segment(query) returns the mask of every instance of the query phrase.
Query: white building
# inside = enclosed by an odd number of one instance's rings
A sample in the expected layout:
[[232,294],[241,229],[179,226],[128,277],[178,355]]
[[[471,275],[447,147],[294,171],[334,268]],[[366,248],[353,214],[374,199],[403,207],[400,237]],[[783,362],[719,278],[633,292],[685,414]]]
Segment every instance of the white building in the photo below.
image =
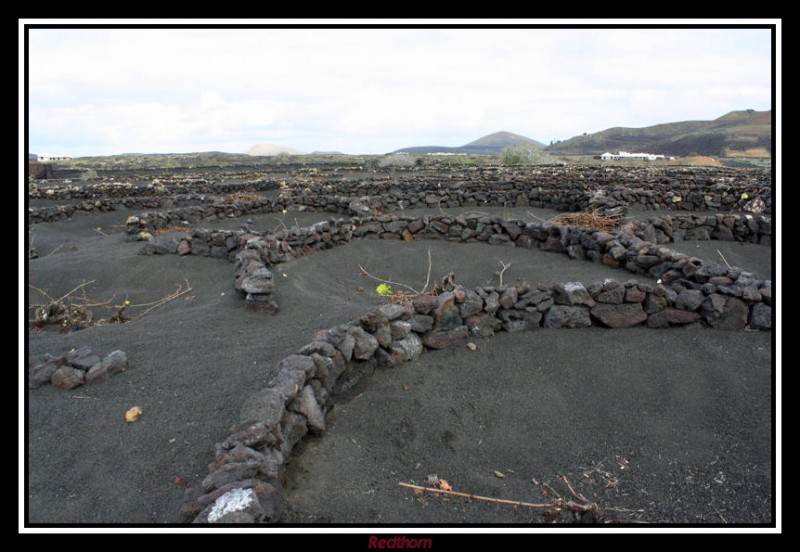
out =
[[640,153],[632,153],[624,151],[619,151],[616,155],[609,152],[601,154],[600,158],[603,160],[619,160],[623,159],[646,160],[653,161],[657,159],[664,159],[665,155],[639,152]]
[[38,156],[38,162],[44,162],[65,161],[71,159],[71,157],[63,155],[54,155],[44,154]]

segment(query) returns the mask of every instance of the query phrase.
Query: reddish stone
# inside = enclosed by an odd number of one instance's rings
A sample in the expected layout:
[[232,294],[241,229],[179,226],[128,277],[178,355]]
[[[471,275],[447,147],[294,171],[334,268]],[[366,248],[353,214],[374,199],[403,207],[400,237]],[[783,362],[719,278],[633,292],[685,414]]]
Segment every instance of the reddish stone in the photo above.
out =
[[70,390],[85,384],[85,372],[67,366],[63,366],[55,371],[51,379],[52,385],[58,388]]

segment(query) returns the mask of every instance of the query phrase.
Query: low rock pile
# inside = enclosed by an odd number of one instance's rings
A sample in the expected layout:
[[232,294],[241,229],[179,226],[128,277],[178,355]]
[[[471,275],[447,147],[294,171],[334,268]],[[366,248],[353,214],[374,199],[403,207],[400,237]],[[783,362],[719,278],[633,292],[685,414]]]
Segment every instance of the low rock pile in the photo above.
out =
[[87,346],[82,346],[63,355],[54,357],[49,354],[29,357],[28,362],[28,385],[31,389],[39,387],[49,382],[57,388],[70,390],[85,384],[91,384],[105,381],[110,377],[127,370],[129,366],[126,353],[119,350],[110,353],[102,359]]

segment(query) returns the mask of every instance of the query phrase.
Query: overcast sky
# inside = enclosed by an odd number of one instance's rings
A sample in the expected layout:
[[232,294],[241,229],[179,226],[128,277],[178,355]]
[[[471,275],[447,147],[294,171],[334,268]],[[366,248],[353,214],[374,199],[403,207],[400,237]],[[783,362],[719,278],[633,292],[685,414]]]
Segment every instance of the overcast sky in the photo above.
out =
[[771,110],[771,53],[770,30],[724,29],[396,29],[29,29],[29,151],[42,154],[103,155],[130,152],[158,153],[205,151],[243,152],[258,143],[276,143],[305,151],[334,150],[349,153],[384,153],[408,146],[427,145],[458,146],[502,129],[547,143],[616,126],[638,127],[681,120],[710,120],[737,109]]

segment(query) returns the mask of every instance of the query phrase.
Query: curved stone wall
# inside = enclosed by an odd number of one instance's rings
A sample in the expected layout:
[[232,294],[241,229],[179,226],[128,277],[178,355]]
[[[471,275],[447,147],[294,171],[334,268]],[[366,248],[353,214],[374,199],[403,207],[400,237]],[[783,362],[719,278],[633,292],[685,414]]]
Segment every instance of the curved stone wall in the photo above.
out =
[[[488,337],[499,331],[519,331],[543,328],[578,328],[596,325],[609,328],[624,328],[643,324],[652,328],[699,323],[722,329],[772,329],[772,284],[740,269],[723,267],[646,241],[626,231],[610,233],[581,228],[480,217],[404,217],[383,216],[366,219],[334,220],[263,236],[242,231],[215,231],[196,229],[190,234],[173,236],[174,252],[198,253],[197,246],[218,247],[218,255],[236,259],[236,287],[250,303],[275,305],[272,300],[273,284],[269,266],[360,238],[397,239],[441,239],[543,249],[567,254],[658,278],[656,284],[608,279],[585,286],[579,281],[533,287],[523,282],[505,286],[485,286],[472,289],[451,285],[434,294],[421,294],[401,304],[387,303],[354,321],[317,332],[306,346],[280,361],[270,385],[247,398],[229,436],[215,445],[215,458],[209,465],[209,476],[188,492],[181,512],[196,523],[246,523],[279,521],[283,511],[282,483],[285,465],[298,442],[308,434],[319,436],[325,432],[325,417],[340,391],[348,389],[373,368],[416,360],[423,352],[457,345],[470,337]],[[761,242],[761,230],[772,231],[767,217],[723,215],[712,218],[718,226],[737,230],[753,242]],[[646,233],[656,227],[644,221],[633,228]],[[247,289],[249,277],[256,287]]]

